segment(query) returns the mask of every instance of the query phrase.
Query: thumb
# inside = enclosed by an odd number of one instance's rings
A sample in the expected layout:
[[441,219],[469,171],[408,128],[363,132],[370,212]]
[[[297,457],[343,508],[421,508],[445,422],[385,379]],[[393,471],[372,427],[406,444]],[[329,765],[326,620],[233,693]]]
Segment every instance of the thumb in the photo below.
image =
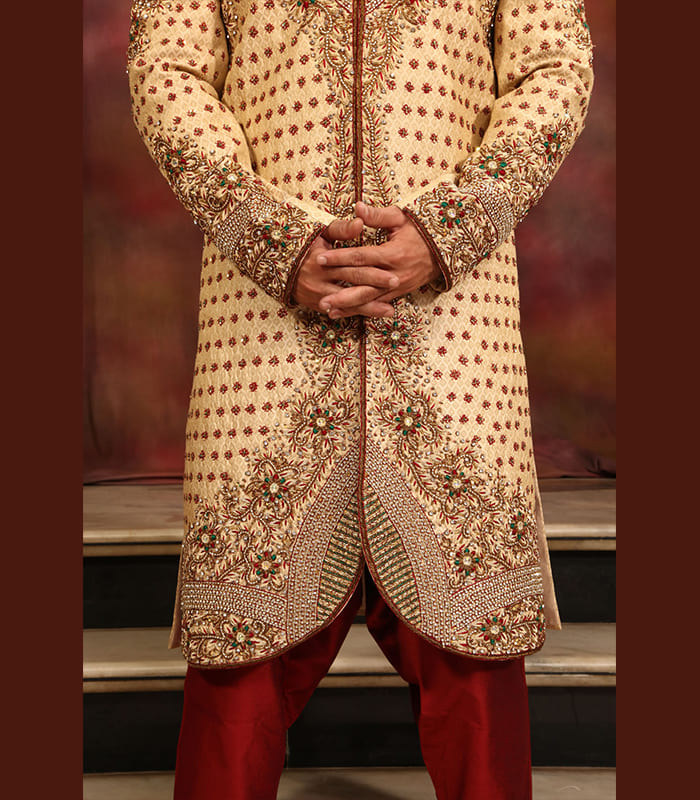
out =
[[395,228],[400,226],[406,221],[406,217],[403,212],[398,206],[380,207],[370,206],[359,200],[355,206],[355,211],[358,217],[362,219],[365,224],[373,228]]
[[356,238],[362,233],[363,227],[363,221],[357,217],[350,220],[346,219],[337,219],[331,222],[322,234],[323,238],[330,242],[339,241],[347,241]]

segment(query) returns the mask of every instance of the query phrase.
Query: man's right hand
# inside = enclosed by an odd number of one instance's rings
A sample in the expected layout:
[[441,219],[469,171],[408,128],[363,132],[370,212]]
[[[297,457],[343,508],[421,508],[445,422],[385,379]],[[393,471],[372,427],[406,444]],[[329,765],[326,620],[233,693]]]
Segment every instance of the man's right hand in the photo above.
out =
[[312,243],[298,271],[292,298],[299,305],[323,313],[328,311],[330,304],[324,304],[324,297],[338,292],[339,288],[351,284],[345,295],[352,293],[355,304],[344,309],[344,315],[358,315],[372,317],[391,317],[395,313],[392,304],[376,299],[398,285],[398,279],[390,272],[381,268],[365,266],[352,269],[345,267],[341,269],[324,266],[324,253],[333,249],[333,241],[351,241],[361,235],[364,223],[359,217],[348,220],[334,220]]

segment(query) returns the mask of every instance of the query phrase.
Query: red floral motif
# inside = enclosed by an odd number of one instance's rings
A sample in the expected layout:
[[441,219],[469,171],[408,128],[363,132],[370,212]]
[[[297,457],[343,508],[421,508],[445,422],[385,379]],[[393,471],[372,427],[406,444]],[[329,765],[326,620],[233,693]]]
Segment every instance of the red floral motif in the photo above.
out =
[[224,627],[224,635],[234,649],[239,648],[242,650],[253,647],[254,643],[253,634],[250,626],[242,623],[235,623]]
[[443,209],[440,221],[450,229],[455,225],[461,225],[466,215],[466,209],[461,201],[451,197],[449,199],[440,203],[440,207]]
[[321,403],[319,396],[309,396],[303,398],[293,409],[293,429],[291,433],[292,449],[303,454],[309,454],[322,461],[328,459],[334,451],[343,433],[344,424],[352,417],[353,404],[341,398],[330,399],[325,397]]
[[395,430],[400,431],[402,435],[406,436],[415,434],[422,426],[420,410],[408,406],[407,408],[399,410],[394,419],[397,423]]
[[249,566],[246,580],[251,585],[258,585],[264,588],[278,590],[284,588],[288,575],[288,569],[287,556],[283,551],[268,547],[261,549],[250,547],[246,556]]
[[508,630],[503,617],[498,616],[494,616],[480,627],[481,634],[481,638],[486,642],[489,649],[495,649]]
[[483,170],[489,175],[494,178],[500,178],[504,177],[506,173],[506,169],[508,165],[506,161],[501,158],[489,155],[478,164],[478,167]]
[[404,321],[394,319],[389,327],[385,328],[382,344],[386,347],[395,351],[400,349],[410,343],[410,330]]
[[454,552],[452,563],[455,570],[459,576],[469,577],[479,565],[481,560],[469,547],[465,546]]

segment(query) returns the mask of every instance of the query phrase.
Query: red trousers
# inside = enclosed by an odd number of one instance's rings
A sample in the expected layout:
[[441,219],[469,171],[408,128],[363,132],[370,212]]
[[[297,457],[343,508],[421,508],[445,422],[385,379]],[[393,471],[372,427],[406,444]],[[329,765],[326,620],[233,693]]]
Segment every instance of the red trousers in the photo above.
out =
[[[394,668],[409,685],[425,765],[434,784],[437,800],[531,800],[531,774],[528,700],[523,658],[489,663],[450,653],[430,644],[406,627],[388,608],[366,572],[365,579],[365,614],[368,628]],[[285,758],[286,731],[298,717],[316,687],[331,666],[361,603],[361,585],[338,617],[316,635],[278,657],[262,663],[231,669],[187,669],[183,713],[177,756],[174,800],[275,800]]]

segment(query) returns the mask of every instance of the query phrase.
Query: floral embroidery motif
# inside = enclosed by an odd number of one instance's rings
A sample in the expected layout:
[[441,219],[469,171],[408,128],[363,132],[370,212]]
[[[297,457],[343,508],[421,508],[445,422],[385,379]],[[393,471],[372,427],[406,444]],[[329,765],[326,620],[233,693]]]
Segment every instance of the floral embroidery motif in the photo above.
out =
[[288,244],[292,239],[290,231],[290,225],[280,225],[273,222],[268,222],[262,226],[263,232],[263,240],[268,246],[275,249],[280,248],[286,248]]
[[288,560],[285,554],[269,549],[265,549],[261,552],[256,551],[255,548],[250,548],[248,552],[250,567],[247,577],[247,583],[254,586],[259,585],[263,588],[279,590],[285,586],[288,575]]
[[226,492],[221,497],[227,501],[226,510],[235,519],[245,520],[248,516],[263,523],[268,527],[286,520],[292,513],[292,504],[296,495],[302,490],[299,485],[301,474],[299,467],[269,455],[265,455],[255,462],[254,474],[243,491],[249,499],[248,503],[244,503],[234,511],[231,504],[237,501],[239,496],[231,494],[230,500]]
[[319,399],[317,395],[303,397],[295,406],[292,412],[291,450],[305,454],[313,454],[314,458],[323,461],[331,457],[334,453],[345,423],[351,419],[354,403],[341,397],[337,397],[319,406]]
[[393,420],[398,423],[396,430],[400,431],[405,436],[417,432],[421,427],[421,412],[416,409],[412,409],[410,406],[405,409],[398,410],[398,414]]
[[419,198],[411,215],[420,227],[425,227],[429,240],[439,243],[438,249],[440,261],[444,262],[453,281],[468,274],[480,260],[499,244],[499,230],[491,220],[480,197],[467,186],[466,190],[458,188],[453,184],[443,183]]
[[481,559],[476,553],[478,552],[475,546],[470,547],[466,545],[456,550],[450,551],[449,556],[452,561],[452,565],[456,571],[457,575],[468,577],[478,570],[480,565]]
[[383,345],[390,348],[395,351],[400,350],[410,344],[410,332],[404,322],[394,319],[386,330],[384,338],[382,342]]
[[467,215],[467,211],[466,204],[463,204],[462,201],[452,197],[440,203],[440,205],[443,210],[443,214],[440,221],[450,229],[455,225],[460,225],[462,221]]
[[530,131],[527,137],[516,137],[502,133],[492,142],[480,146],[476,159],[472,164],[466,163],[461,165],[458,183],[469,188],[475,169],[482,175],[487,173],[498,180],[508,193],[517,221],[521,220],[539,199],[573,145],[575,139],[572,120],[567,116],[555,123],[546,124],[534,133]]
[[486,156],[478,165],[478,167],[486,172],[490,176],[497,179],[497,178],[502,177],[506,174],[505,170],[508,165],[505,160],[500,160],[492,156]]
[[182,644],[187,653],[189,662],[201,666],[238,663],[261,657],[282,646],[284,641],[282,631],[264,623],[252,619],[219,612],[197,611],[185,611],[183,615]]
[[378,407],[379,413],[382,419],[390,423],[393,429],[398,435],[395,441],[397,455],[409,458],[420,448],[433,443],[438,438],[438,429],[436,415],[428,398],[419,394],[415,394],[406,399],[411,403],[406,405],[399,405],[389,397],[379,401]]
[[222,220],[225,215],[236,203],[233,189],[241,190],[242,184],[240,171],[235,169],[235,162],[228,156],[223,156],[218,159],[210,159],[193,144],[183,139],[172,140],[160,134],[152,136],[152,155],[180,201],[194,216],[200,225],[208,230],[217,222]]
[[[470,586],[474,581],[487,579],[516,568],[537,565],[539,561],[535,518],[530,505],[519,486],[512,486],[494,465],[488,463],[476,436],[468,443],[455,446],[452,435],[442,422],[439,408],[412,383],[413,370],[424,371],[426,367],[421,351],[414,352],[410,368],[407,360],[396,358],[394,351],[386,345],[386,329],[378,321],[368,322],[366,327],[383,345],[375,350],[382,358],[382,396],[376,400],[376,412],[386,425],[385,441],[392,444],[394,460],[410,481],[412,494],[421,498],[422,504],[435,519],[435,532],[447,571],[449,585],[455,589]],[[427,320],[418,323],[419,314],[406,302],[392,324],[391,328],[424,333]]]
[[[309,377],[320,382],[322,386],[328,387],[335,381],[339,369],[347,365],[351,354],[359,339],[359,329],[357,319],[350,318],[333,321],[322,315],[301,308],[298,314],[299,324],[297,328],[297,339],[302,353],[308,352],[314,359],[313,366],[309,365],[308,369]],[[319,374],[317,359],[320,359],[323,366],[330,371]]]
[[540,646],[545,633],[544,610],[540,599],[531,597],[505,608],[498,609],[479,620],[457,635],[456,641],[466,647],[476,656],[505,657],[512,652],[528,652]]
[[488,642],[490,649],[494,649],[507,632],[507,628],[503,617],[495,616],[483,624],[479,629],[485,642]]

